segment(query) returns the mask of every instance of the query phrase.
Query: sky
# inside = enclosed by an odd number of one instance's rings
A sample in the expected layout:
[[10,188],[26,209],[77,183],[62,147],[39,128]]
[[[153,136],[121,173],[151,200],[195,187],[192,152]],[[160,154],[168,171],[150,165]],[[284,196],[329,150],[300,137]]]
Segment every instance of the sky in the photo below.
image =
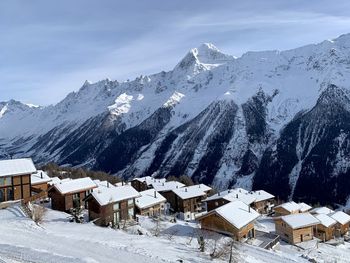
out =
[[94,82],[106,78],[122,81],[144,75],[171,70],[190,49],[207,42],[212,43],[225,53],[237,56],[251,50],[283,50],[338,37],[340,34],[350,33],[350,1],[298,0],[247,0],[243,1],[229,0],[178,0],[174,1],[158,0],[129,0],[125,1],[113,0],[61,0],[57,1],[39,0],[0,0],[0,101],[15,99],[27,103],[42,105],[56,104],[70,92],[78,90],[86,80]]

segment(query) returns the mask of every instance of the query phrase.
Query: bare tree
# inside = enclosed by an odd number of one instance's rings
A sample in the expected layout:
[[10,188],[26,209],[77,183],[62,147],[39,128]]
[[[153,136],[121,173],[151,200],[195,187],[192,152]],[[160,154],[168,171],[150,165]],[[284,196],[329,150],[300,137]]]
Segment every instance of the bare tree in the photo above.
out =
[[46,211],[45,207],[38,205],[33,205],[31,211],[31,216],[33,221],[38,224],[42,223],[43,219],[45,215]]

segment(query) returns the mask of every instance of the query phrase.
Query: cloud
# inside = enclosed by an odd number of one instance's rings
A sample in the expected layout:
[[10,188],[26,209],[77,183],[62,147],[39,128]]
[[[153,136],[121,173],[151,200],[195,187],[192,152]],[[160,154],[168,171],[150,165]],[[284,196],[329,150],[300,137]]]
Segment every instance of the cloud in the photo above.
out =
[[0,51],[0,89],[0,101],[12,98],[43,105],[58,102],[71,91],[79,89],[85,79],[96,81],[107,77],[120,80],[131,79],[142,74],[149,74],[173,68],[189,49],[205,42],[211,42],[227,53],[238,56],[249,50],[288,49],[336,37],[341,34],[347,33],[350,22],[350,3],[346,1],[338,1],[336,5],[326,1],[282,1],[278,0],[260,1],[208,1],[204,0],[178,1],[163,1],[157,0],[147,1],[108,1],[79,0],[73,1],[63,0],[54,2],[42,0],[27,1],[23,0],[0,1]]

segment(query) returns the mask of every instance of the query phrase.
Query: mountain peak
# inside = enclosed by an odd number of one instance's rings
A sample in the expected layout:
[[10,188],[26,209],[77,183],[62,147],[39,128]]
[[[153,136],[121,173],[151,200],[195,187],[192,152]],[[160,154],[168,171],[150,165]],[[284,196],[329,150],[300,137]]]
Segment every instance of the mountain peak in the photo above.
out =
[[180,72],[186,71],[189,75],[196,74],[203,70],[208,70],[212,68],[228,62],[234,60],[234,57],[223,53],[214,45],[210,43],[204,43],[196,48],[192,48],[180,62],[175,67],[174,71],[182,71]]

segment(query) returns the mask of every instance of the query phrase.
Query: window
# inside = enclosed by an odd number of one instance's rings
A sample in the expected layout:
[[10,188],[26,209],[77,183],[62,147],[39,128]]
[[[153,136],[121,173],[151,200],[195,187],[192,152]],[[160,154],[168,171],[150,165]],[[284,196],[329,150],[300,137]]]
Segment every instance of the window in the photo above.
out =
[[12,184],[12,182],[11,177],[1,177],[0,180],[0,186],[8,186]]
[[129,209],[128,210],[128,214],[130,219],[134,217],[134,210],[135,209],[131,208]]
[[73,193],[73,199],[79,199],[80,198],[80,194],[79,193],[75,193],[74,195]]
[[115,211],[120,209],[120,203],[115,203],[113,206],[113,210]]
[[218,202],[215,202],[215,206],[218,206],[219,205]]
[[128,206],[132,206],[134,203],[133,199],[129,199],[128,202]]
[[284,234],[285,236],[285,237],[289,238],[289,235],[288,234]]

